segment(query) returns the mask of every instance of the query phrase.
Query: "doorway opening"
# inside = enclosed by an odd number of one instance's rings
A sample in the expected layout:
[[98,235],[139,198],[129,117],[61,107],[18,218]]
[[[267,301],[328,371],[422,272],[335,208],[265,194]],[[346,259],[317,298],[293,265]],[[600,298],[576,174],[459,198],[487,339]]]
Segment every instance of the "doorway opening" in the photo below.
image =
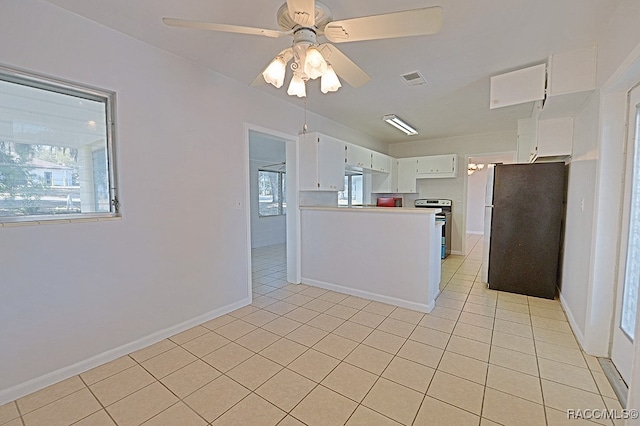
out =
[[512,163],[514,160],[514,153],[499,153],[488,155],[473,155],[467,157],[467,180],[466,203],[465,225],[466,233],[466,242],[465,246],[471,248],[481,240],[484,234],[485,226],[485,207],[487,204],[486,196],[488,173],[488,164],[505,163]]
[[288,182],[295,183],[295,169],[288,159],[295,158],[295,138],[266,130],[252,127],[247,129],[249,165],[249,208],[251,289],[255,300],[271,292],[289,285],[288,277],[289,271],[295,269],[295,255],[293,265],[288,264],[288,252],[296,247],[288,247],[287,241],[296,235],[296,229],[290,227],[289,213],[294,215],[297,208],[297,200],[290,196],[294,188],[289,188]]

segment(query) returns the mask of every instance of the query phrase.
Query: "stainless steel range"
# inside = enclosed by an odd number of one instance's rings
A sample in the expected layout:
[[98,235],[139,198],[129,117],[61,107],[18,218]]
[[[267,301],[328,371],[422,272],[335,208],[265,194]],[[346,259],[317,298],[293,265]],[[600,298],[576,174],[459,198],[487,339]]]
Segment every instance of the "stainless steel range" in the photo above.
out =
[[442,229],[442,241],[441,258],[444,259],[451,253],[451,235],[452,223],[451,219],[452,215],[452,201],[449,199],[416,199],[414,205],[417,208],[440,208],[442,211],[436,214],[436,220],[444,222]]

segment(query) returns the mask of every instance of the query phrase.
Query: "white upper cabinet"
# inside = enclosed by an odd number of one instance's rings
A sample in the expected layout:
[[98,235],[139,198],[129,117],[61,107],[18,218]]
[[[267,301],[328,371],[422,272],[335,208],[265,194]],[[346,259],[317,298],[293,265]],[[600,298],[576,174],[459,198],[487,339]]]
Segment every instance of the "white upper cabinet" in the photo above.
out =
[[345,143],[341,141],[319,133],[310,133],[299,136],[299,189],[302,191],[340,191],[344,189],[345,160]]
[[397,193],[416,193],[417,181],[416,183],[417,171],[417,167],[418,159],[414,157],[412,158],[403,158],[397,160]]
[[490,96],[490,109],[492,109],[545,99],[546,64],[535,66],[491,77]]
[[549,59],[549,67],[548,96],[556,96],[571,93],[594,90],[596,81],[596,58],[597,48],[594,46],[562,53],[552,55]]
[[356,168],[367,169],[371,169],[372,157],[372,151],[368,149],[361,146],[349,143],[346,143],[345,155],[346,161],[346,166],[351,166]]
[[389,156],[390,162],[390,169],[386,172],[376,173],[372,173],[372,193],[398,193],[398,172],[397,161]]
[[549,57],[547,97],[540,115],[540,119],[547,119],[565,117],[575,117],[579,112],[595,88],[596,80],[597,48],[595,46],[556,54]]
[[382,173],[391,173],[394,161],[392,157],[378,152],[372,151],[372,161],[371,170]]
[[535,162],[564,160],[572,154],[573,131],[574,121],[572,117],[541,120],[538,121],[536,143],[532,158]]
[[517,163],[528,163],[532,161],[535,150],[537,135],[537,119],[531,118],[518,119],[517,122],[518,127],[517,142]]
[[452,178],[457,176],[457,154],[447,154],[445,155],[440,155],[420,157],[417,158],[417,178]]

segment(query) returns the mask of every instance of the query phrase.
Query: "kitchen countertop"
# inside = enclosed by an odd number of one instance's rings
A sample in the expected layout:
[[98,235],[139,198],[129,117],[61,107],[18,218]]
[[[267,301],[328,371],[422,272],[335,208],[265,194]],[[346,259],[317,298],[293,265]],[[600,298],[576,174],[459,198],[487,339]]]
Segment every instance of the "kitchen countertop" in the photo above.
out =
[[363,206],[342,207],[328,206],[300,206],[300,209],[335,211],[368,212],[398,213],[415,214],[434,214],[442,212],[440,208],[411,208],[389,207]]

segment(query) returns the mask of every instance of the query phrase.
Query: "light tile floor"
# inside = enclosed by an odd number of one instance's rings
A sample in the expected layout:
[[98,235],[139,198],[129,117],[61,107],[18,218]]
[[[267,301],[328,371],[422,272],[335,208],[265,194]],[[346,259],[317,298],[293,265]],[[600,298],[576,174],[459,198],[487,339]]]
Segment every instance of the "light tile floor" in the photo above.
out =
[[567,419],[566,409],[621,408],[596,359],[581,351],[569,327],[559,302],[488,290],[478,281],[481,264],[481,245],[479,236],[469,236],[468,244],[473,247],[468,256],[451,256],[442,264],[443,291],[430,315],[304,285],[289,285],[285,279],[285,248],[281,246],[253,250],[254,304],[208,322],[146,348],[0,407],[0,425],[91,425],[304,425],[546,425],[585,424],[589,422]]

